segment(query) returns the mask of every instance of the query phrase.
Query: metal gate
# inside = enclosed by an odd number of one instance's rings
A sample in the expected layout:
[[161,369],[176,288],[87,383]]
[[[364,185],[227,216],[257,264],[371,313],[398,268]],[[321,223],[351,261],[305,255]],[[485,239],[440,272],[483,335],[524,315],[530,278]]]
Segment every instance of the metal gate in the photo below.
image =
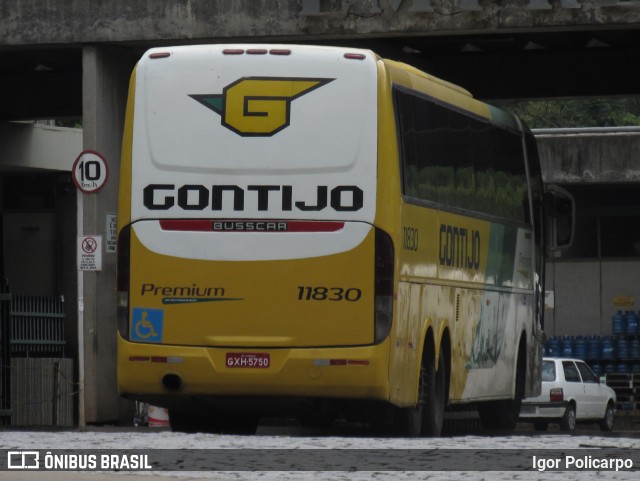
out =
[[12,356],[45,357],[63,357],[65,344],[64,325],[64,304],[59,297],[49,296],[39,296],[18,294],[12,296],[10,317],[11,321],[10,336],[10,348]]

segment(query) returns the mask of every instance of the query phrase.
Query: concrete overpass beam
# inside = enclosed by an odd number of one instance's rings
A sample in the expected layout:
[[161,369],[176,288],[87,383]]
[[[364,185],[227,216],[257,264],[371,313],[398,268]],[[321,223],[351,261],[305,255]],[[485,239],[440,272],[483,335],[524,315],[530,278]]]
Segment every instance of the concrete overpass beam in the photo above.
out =
[[[549,0],[529,0],[527,7],[527,9],[532,10],[548,10],[553,8]],[[560,0],[560,8],[573,9],[581,8],[581,6],[577,0]]]

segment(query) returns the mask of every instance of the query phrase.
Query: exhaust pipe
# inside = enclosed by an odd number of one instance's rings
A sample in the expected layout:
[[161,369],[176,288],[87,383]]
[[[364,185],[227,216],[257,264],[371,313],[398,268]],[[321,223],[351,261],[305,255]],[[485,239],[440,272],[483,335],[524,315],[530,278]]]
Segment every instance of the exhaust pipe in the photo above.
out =
[[183,385],[182,378],[176,374],[171,373],[165,375],[162,379],[162,383],[165,388],[169,391],[173,392],[177,392],[181,390]]

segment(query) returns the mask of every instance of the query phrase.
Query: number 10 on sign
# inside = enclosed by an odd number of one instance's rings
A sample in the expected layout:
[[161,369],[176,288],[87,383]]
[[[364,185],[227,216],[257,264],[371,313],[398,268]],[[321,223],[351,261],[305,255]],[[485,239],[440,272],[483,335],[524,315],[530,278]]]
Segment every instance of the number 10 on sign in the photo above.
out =
[[94,151],[84,150],[75,161],[72,170],[73,180],[78,189],[85,193],[93,193],[98,192],[105,185],[109,175],[108,166],[106,160],[100,153]]

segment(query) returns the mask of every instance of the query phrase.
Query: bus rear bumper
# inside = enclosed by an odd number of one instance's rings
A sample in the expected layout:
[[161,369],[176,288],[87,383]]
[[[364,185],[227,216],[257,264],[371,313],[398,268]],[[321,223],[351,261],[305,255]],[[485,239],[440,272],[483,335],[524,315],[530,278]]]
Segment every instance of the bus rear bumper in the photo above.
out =
[[121,395],[132,399],[147,400],[152,399],[160,405],[168,404],[180,397],[299,397],[386,400],[390,398],[388,378],[389,340],[374,346],[327,348],[250,349],[172,346],[128,342],[118,337],[118,387]]

